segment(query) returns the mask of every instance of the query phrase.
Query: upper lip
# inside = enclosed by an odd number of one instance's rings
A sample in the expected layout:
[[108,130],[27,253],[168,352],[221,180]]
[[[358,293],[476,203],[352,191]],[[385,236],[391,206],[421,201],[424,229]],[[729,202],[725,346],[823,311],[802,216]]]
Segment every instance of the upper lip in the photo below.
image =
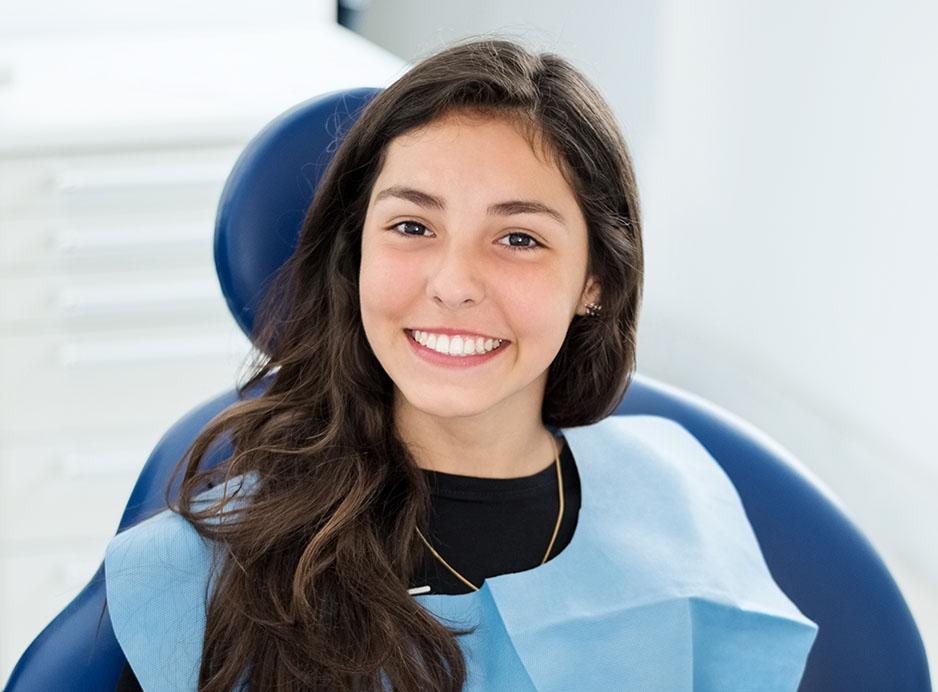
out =
[[481,337],[485,339],[499,339],[502,341],[509,341],[500,337],[492,336],[466,329],[457,329],[442,327],[413,327],[409,331],[421,331],[439,334],[445,334],[450,336],[457,335],[476,337]]

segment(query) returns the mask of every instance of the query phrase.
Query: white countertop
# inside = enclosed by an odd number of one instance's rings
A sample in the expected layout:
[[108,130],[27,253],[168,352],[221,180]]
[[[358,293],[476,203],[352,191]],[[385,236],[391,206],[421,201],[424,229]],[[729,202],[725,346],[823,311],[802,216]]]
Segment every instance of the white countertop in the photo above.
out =
[[386,86],[407,69],[406,62],[338,24],[322,22],[303,27],[264,26],[252,29],[226,29],[213,34],[184,31],[5,39],[0,45],[0,155],[34,154],[41,151],[88,150],[112,147],[163,145],[175,142],[248,138],[273,117],[299,102],[328,91],[361,86]]

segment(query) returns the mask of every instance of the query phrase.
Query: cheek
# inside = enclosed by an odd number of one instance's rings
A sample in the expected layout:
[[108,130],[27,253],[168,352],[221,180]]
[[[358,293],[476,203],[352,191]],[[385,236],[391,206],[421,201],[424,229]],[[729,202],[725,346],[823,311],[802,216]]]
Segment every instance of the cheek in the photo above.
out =
[[517,328],[531,333],[545,335],[556,331],[566,316],[568,296],[563,283],[555,273],[533,269],[529,271],[520,272],[510,277],[506,273],[501,276],[499,291],[503,298],[500,302],[510,311]]
[[363,318],[373,317],[377,319],[395,317],[412,298],[416,283],[414,272],[408,269],[406,263],[392,253],[381,253],[372,251],[366,244],[362,247],[362,262],[359,277],[359,285],[360,301]]

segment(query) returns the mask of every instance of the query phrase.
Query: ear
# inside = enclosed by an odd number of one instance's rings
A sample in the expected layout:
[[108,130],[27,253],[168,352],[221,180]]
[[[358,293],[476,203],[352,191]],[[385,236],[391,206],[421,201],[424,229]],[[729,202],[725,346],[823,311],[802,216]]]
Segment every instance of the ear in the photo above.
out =
[[586,285],[577,306],[576,315],[587,315],[586,306],[589,303],[601,304],[601,286],[595,276],[590,276],[587,281]]

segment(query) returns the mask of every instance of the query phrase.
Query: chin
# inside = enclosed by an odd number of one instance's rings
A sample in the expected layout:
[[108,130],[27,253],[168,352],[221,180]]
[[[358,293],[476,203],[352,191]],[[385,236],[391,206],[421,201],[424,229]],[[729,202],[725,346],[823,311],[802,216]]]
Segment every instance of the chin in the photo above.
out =
[[471,417],[482,413],[490,407],[476,397],[462,397],[464,399],[472,398],[472,401],[455,401],[450,398],[428,393],[413,392],[409,395],[402,392],[403,399],[412,407],[427,415],[442,418],[450,418]]

